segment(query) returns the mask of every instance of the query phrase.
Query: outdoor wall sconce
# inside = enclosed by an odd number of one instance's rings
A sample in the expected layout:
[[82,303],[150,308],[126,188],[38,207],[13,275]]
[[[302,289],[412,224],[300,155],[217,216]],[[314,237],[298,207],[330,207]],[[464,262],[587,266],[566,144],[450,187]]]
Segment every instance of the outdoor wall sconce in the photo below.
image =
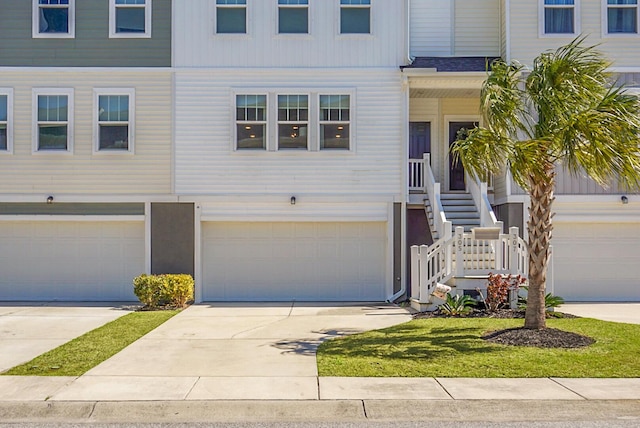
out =
[[47,205],[48,204],[52,204],[54,200],[54,197],[52,196],[48,196],[46,200]]
[[629,201],[627,196],[626,195],[622,195],[624,196],[621,196],[621,200],[622,204],[628,204]]
[[295,196],[291,196],[290,200],[290,204],[293,205],[297,204],[296,203],[296,198]]

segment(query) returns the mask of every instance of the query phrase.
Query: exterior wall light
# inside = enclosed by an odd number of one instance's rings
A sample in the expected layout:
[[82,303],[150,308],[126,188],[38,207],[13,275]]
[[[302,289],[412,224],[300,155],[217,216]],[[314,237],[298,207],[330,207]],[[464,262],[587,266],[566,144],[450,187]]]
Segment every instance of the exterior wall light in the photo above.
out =
[[290,200],[290,204],[293,205],[297,204],[296,203],[296,198],[295,196],[291,196]]
[[54,197],[52,196],[48,196],[46,200],[47,205],[48,204],[52,204],[54,200]]
[[628,197],[626,195],[622,195],[624,196],[621,196],[621,200],[622,204],[628,204],[629,202]]

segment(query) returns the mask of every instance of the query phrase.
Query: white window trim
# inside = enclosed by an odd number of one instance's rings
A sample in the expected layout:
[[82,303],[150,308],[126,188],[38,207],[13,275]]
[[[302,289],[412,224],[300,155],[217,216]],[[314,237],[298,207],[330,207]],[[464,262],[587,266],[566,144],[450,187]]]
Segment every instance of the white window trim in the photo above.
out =
[[[231,93],[232,119],[231,121],[232,125],[231,133],[232,137],[231,141],[232,147],[232,151],[242,153],[263,153],[269,151],[270,131],[270,100],[271,98],[268,92],[260,91],[239,91]],[[237,120],[237,96],[244,96],[242,95],[261,96],[265,96],[266,98],[265,121],[241,121]],[[237,144],[238,142],[237,125],[245,123],[264,123],[265,125],[265,148],[238,148]]]
[[[135,151],[135,89],[131,88],[94,88],[93,93],[93,154],[98,155],[122,155],[129,154],[133,155]],[[114,149],[106,150],[100,150],[100,139],[99,106],[99,95],[125,95],[129,97],[129,119],[127,123],[128,127],[128,145],[127,149],[118,150]]]
[[[275,134],[276,132],[276,137],[275,141],[276,151],[302,151],[306,152],[311,150],[311,137],[310,133],[313,128],[311,126],[311,104],[313,100],[312,96],[309,92],[279,92],[275,94],[275,113],[274,115],[276,123]],[[307,96],[307,121],[298,120],[300,121],[279,121],[279,115],[278,96]],[[307,141],[306,148],[279,148],[280,133],[280,124],[286,125],[301,124],[306,124],[307,128]]]
[[[39,5],[38,0],[32,0],[32,38],[75,38],[75,0],[69,0],[69,4],[68,6],[69,12],[68,17],[69,21],[68,26],[68,33],[40,33],[39,28],[39,10],[40,6],[48,6],[46,5]],[[61,8],[68,5],[61,5]]]
[[[276,35],[283,37],[301,37],[310,36],[312,33],[311,11],[310,4],[302,5],[295,4],[293,5],[283,5],[279,4],[276,0],[276,15],[275,19],[276,27]],[[280,8],[307,8],[307,33],[280,33]]]
[[602,32],[602,36],[605,37],[618,38],[622,37],[623,38],[636,37],[640,36],[640,28],[636,28],[636,32],[632,33],[608,33],[608,11],[609,7],[620,8],[636,8],[637,23],[637,27],[640,27],[640,4],[632,5],[609,5],[606,0],[602,0],[601,24]]
[[561,5],[555,6],[545,5],[543,0],[538,0],[539,10],[538,18],[539,30],[539,38],[563,38],[574,37],[581,33],[581,0],[575,0],[573,7],[574,9],[574,33],[545,33],[545,8],[552,7],[566,8],[571,5]]
[[[74,88],[34,88],[32,92],[32,154],[53,154],[57,155],[68,154],[73,154],[74,146]],[[38,149],[38,123],[38,95],[65,95],[68,97],[67,114],[67,150]]]
[[[339,91],[335,92],[318,92],[316,100],[318,106],[317,111],[317,132],[316,130],[318,151],[329,153],[335,152],[340,153],[346,153],[354,151],[354,128],[353,124],[354,120],[353,116],[354,108],[354,94],[350,92]],[[342,95],[349,96],[349,121],[322,121],[320,117],[321,113],[320,104],[320,96],[340,96]],[[337,124],[339,123],[348,123],[349,129],[349,147],[345,149],[337,148],[321,148],[320,129],[322,124]]]
[[[213,17],[212,23],[213,31],[213,35],[217,37],[246,37],[249,33],[250,28],[249,13],[249,4],[239,5],[234,4],[228,5],[217,4],[216,0],[212,0],[212,12],[211,16]],[[218,8],[245,8],[245,26],[246,30],[245,33],[218,33],[217,28],[217,18]],[[248,2],[251,0],[247,0],[247,4]]]
[[6,124],[7,142],[7,146],[6,150],[0,150],[0,155],[4,155],[13,154],[13,88],[0,88],[0,95],[7,96],[7,120]]
[[[146,0],[144,6],[145,12],[145,33],[116,33],[116,5],[115,0],[109,0],[109,38],[151,38],[152,32],[152,0]],[[140,8],[140,5],[118,5],[118,7],[135,7]]]
[[[253,90],[244,88],[233,89],[230,94],[230,125],[230,151],[236,154],[244,156],[263,156],[267,155],[292,156],[303,156],[308,153],[314,156],[343,156],[355,154],[357,145],[356,89],[340,87],[333,88],[327,87],[317,91],[309,91],[309,88],[262,88]],[[308,123],[307,149],[284,149],[278,150],[278,124],[277,95],[308,95]],[[320,111],[319,107],[320,95],[350,95],[350,118],[349,122],[350,132],[350,140],[349,149],[320,149]],[[265,149],[237,149],[236,95],[263,95],[267,97],[265,140]]]
[[[338,36],[343,37],[369,37],[373,35],[374,31],[374,21],[373,4],[375,0],[371,0],[371,3],[368,5],[342,5],[339,0],[337,1],[338,5],[337,14],[335,21],[337,24],[337,31]],[[342,15],[341,12],[343,8],[369,8],[369,33],[341,33],[341,19]]]

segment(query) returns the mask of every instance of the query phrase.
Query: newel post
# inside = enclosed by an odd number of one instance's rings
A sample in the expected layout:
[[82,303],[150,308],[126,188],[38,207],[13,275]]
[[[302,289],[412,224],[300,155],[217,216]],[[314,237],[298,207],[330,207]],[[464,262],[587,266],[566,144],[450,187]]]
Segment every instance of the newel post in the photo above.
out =
[[464,277],[464,228],[460,226],[455,228],[454,244],[456,259],[455,273],[456,277]]
[[518,239],[519,239],[517,227],[510,227],[509,230],[509,270],[511,274],[516,275],[518,274]]

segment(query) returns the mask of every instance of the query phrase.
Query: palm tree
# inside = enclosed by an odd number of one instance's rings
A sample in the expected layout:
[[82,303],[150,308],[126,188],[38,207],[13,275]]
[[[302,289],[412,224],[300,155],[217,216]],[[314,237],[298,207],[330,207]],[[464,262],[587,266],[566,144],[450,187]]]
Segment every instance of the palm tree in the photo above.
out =
[[544,297],[552,227],[552,204],[554,200],[555,165],[560,164],[574,175],[585,174],[603,186],[615,179],[632,189],[640,186],[640,103],[636,97],[626,93],[623,88],[612,86],[612,75],[606,71],[611,64],[594,46],[583,47],[584,37],[579,37],[567,45],[537,56],[530,73],[517,63],[508,64],[501,60],[494,62],[481,91],[481,108],[484,119],[483,127],[474,128],[452,146],[452,154],[473,177],[484,177],[488,173],[499,174],[508,169],[516,183],[529,193],[530,200],[528,228],[529,278],[528,303],[525,318],[525,329],[541,329],[546,327]]

